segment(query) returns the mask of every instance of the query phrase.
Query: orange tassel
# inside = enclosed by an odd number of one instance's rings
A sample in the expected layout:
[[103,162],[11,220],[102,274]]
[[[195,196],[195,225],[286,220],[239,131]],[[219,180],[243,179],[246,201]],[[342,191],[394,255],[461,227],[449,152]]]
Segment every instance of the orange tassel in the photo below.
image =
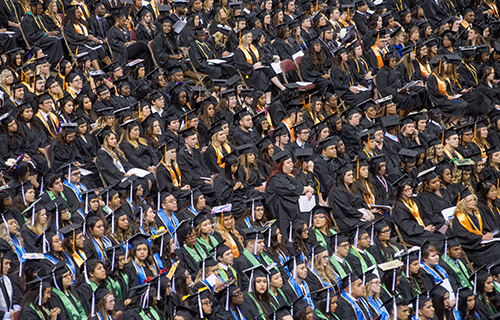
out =
[[224,229],[223,223],[224,219],[224,215],[222,211],[221,218],[221,231],[225,230]]

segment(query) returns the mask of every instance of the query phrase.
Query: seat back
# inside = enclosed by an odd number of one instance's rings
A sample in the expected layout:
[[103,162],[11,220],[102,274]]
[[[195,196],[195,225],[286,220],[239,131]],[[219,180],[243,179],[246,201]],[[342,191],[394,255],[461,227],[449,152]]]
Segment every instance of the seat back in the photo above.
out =
[[285,73],[291,71],[296,71],[297,69],[295,64],[292,60],[288,59],[286,59],[281,62],[281,68],[284,74]]
[[155,68],[158,67],[158,66],[154,53],[152,46],[153,42],[153,40],[152,40],[148,42],[148,46],[151,56],[152,57]]

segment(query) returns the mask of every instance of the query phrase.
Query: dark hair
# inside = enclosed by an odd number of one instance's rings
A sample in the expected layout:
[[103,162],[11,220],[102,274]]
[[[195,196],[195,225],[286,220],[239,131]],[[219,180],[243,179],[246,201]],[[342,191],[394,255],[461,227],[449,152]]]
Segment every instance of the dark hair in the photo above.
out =
[[402,200],[403,194],[403,192],[406,186],[410,186],[413,187],[412,181],[408,179],[399,184],[397,187],[395,197],[395,202],[399,200]]
[[[278,251],[281,250],[286,256],[290,256],[289,252],[283,244],[283,243],[278,241],[278,237],[276,231],[269,231],[272,232],[271,239],[271,245],[270,247],[266,247],[266,252],[270,254],[273,258],[275,261],[279,261],[279,256]],[[266,246],[267,244],[267,239],[266,241]],[[271,230],[274,229],[273,227]],[[275,229],[278,230],[278,228]]]
[[444,292],[440,294],[438,294],[433,297],[432,298],[432,302],[435,309],[435,314],[438,320],[453,319],[450,308],[446,309],[444,307],[444,297],[447,292],[443,290]]
[[308,256],[308,252],[310,247],[312,247],[311,243],[310,242],[310,238],[304,239],[302,236],[303,231],[308,228],[306,223],[302,223],[297,227],[292,228],[292,232],[293,246],[296,251],[296,253],[303,252],[305,256]]
[[[169,269],[170,268],[172,264],[172,260],[176,261],[179,260],[176,253],[175,252],[170,252],[170,241],[174,241],[170,237],[167,241],[166,238],[163,242],[163,254],[160,258],[162,261],[165,269]],[[151,248],[153,254],[160,253],[161,240],[161,236],[153,240]]]
[[[90,273],[94,273],[98,265],[103,265],[104,268],[104,263],[98,260],[90,260],[90,262],[87,262],[87,275],[90,279]],[[85,283],[85,274],[83,273],[81,273],[74,285],[76,287],[77,287],[82,284]]]
[[[175,288],[177,295],[181,298],[192,293],[192,291],[190,287],[186,284],[186,277],[185,272],[180,272],[176,271],[175,280]],[[183,268],[179,267],[178,266],[178,271],[182,271]]]
[[64,27],[68,22],[73,24],[78,23],[80,23],[86,26],[87,26],[87,22],[83,19],[77,19],[76,16],[76,12],[77,8],[75,7],[70,9],[66,12],[66,14],[62,24],[63,24]]
[[493,183],[489,181],[485,182],[482,188],[480,188],[480,190],[476,192],[478,198],[478,202],[482,204],[487,205],[488,204],[487,195],[490,191],[492,187],[495,187],[496,189],[496,185]]
[[70,142],[67,141],[68,130],[63,129],[56,135],[55,140],[55,142],[62,146],[66,145],[67,146],[72,146],[74,142],[74,140],[73,140]]
[[28,173],[30,175],[33,170],[32,165],[27,162],[21,161],[19,161],[16,166],[12,172],[12,179],[20,183],[26,182],[24,181],[25,177]]
[[458,310],[463,320],[477,320],[477,318],[475,315],[477,307],[477,299],[474,308],[467,313],[467,301],[470,296],[474,296],[474,294],[469,290],[465,290],[459,293],[459,299],[457,303],[458,306]]
[[496,310],[500,310],[500,304],[499,300],[496,296],[495,291],[488,293],[484,292],[484,286],[488,278],[492,277],[490,274],[487,278],[483,279],[478,279],[477,283],[478,295],[480,295],[482,299],[482,301],[486,301],[488,300],[490,305]]

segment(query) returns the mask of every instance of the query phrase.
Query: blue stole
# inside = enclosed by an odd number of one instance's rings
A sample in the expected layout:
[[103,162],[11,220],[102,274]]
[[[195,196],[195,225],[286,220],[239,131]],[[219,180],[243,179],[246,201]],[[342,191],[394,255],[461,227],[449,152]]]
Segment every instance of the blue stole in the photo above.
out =
[[103,235],[102,239],[104,246],[105,247],[101,249],[101,248],[98,242],[93,238],[91,238],[95,248],[98,255],[98,258],[103,264],[107,258],[107,256],[104,251],[103,249],[106,248],[111,247],[112,245],[110,241],[104,236]]
[[101,315],[100,311],[97,311],[96,314],[97,320],[109,320],[112,319],[108,316],[106,319]]
[[66,264],[70,269],[73,274],[76,275],[76,268],[74,264],[70,258],[69,255],[64,252],[63,253],[65,257],[66,263]]
[[[316,270],[309,269],[320,281],[323,287],[325,288],[331,286],[333,285],[329,282],[323,280],[319,275]],[[339,276],[335,273],[335,277],[336,277],[337,284],[340,284],[341,282],[341,280]],[[340,291],[340,287],[339,286],[335,287]],[[335,295],[335,289],[334,291],[332,287],[332,291]]]
[[164,268],[163,262],[159,255],[159,253],[155,253],[153,256],[154,259],[159,269],[159,270],[163,270]]
[[445,277],[443,278],[436,272],[431,268],[425,264],[424,263],[420,263],[420,267],[421,267],[428,273],[433,277],[435,283],[437,283],[444,279],[444,278],[448,279],[449,278],[446,272],[440,265],[433,266]]
[[288,256],[287,256],[280,250],[278,253],[280,263],[284,266],[287,261],[289,260]]
[[236,306],[239,316],[239,318],[234,311],[230,308],[230,310],[234,319],[237,320],[246,320],[242,313],[241,312],[238,306]]
[[135,211],[135,208],[132,203],[132,200],[131,202],[128,196],[126,199],[126,201],[130,206],[132,210],[132,215]]
[[80,187],[83,191],[87,191],[87,188],[79,182],[78,186],[70,182],[67,179],[64,181],[64,185],[69,186],[67,187],[71,188],[78,198],[81,203],[82,199],[82,196],[80,196],[80,190],[77,188]]
[[21,263],[25,263],[25,259],[23,257],[22,259],[23,253],[27,253],[25,249],[20,243],[16,236],[11,234],[11,242],[13,243],[16,250],[16,253]]
[[138,276],[139,280],[139,284],[144,284],[146,278],[147,278],[144,268],[137,265],[134,259],[132,259],[132,262]]
[[364,314],[360,307],[359,308],[358,302],[354,301],[345,291],[342,291],[341,296],[342,297],[348,301],[355,311],[357,320],[370,320],[371,318],[371,314],[368,306],[364,303],[362,299],[359,299],[360,303],[363,303],[364,306],[368,313],[369,313],[370,319],[366,319]]
[[[150,227],[151,235],[153,235],[154,236],[157,232],[154,228]],[[148,235],[143,228],[139,226],[139,231],[140,229],[141,234]],[[147,240],[149,246],[151,247],[152,245],[152,241],[149,237]]]
[[253,228],[253,226],[250,221],[249,217],[246,217],[244,220],[244,221],[247,226],[247,228]]
[[196,216],[200,213],[199,212],[191,206],[189,206],[187,210],[190,211]]
[[312,300],[308,285],[307,284],[304,280],[302,280],[302,284],[304,289],[304,293],[301,288],[292,275],[289,280],[289,283],[294,290],[297,295],[297,297],[304,295],[303,300],[307,302],[311,307],[312,310],[316,309],[315,308],[314,302]]
[[74,213],[77,213],[81,216],[82,220],[85,220],[85,215],[81,208],[80,208]]
[[380,319],[383,320],[388,320],[391,318],[390,317],[387,310],[386,309],[383,305],[382,301],[379,299],[375,300],[375,299],[369,296],[367,296],[367,299],[370,306],[375,310],[377,314],[372,316],[375,318],[379,315],[381,316]]
[[174,234],[175,230],[179,224],[179,222],[177,218],[173,212],[172,215],[171,213],[172,219],[169,218],[163,210],[164,209],[160,209],[158,212],[158,217],[163,223],[166,226],[172,236]]

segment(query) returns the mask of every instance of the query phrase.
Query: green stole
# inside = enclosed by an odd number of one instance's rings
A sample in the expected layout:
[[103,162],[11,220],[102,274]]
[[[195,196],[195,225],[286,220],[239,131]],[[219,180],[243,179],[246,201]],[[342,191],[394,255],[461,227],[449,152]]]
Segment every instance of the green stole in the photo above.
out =
[[[362,269],[362,272],[365,273],[368,271],[368,267],[364,259],[358,251],[352,246],[350,247],[349,253],[354,255],[357,256],[360,261]],[[372,265],[377,265],[377,263],[373,256],[367,251],[365,249],[365,252],[364,252],[369,259],[371,261]]]
[[[252,265],[255,266],[262,264],[246,247],[243,251],[243,255],[247,258]],[[271,257],[269,257],[264,251],[260,256],[266,264],[266,266],[269,266],[274,263],[274,262]],[[277,267],[275,267],[278,271]]]
[[[136,308],[135,310],[138,312],[141,318],[142,319],[146,320],[150,320],[151,318],[148,316],[146,314],[142,308],[140,311]],[[157,320],[161,320],[160,316],[159,315],[154,308],[149,308],[149,310],[152,316]]]
[[[344,279],[347,275],[344,269],[335,257],[335,255],[331,255],[329,259],[332,264],[339,275],[341,279]],[[348,262],[344,258],[344,262],[348,267],[352,272],[352,269]]]
[[186,245],[184,243],[184,247],[186,250],[193,258],[196,262],[198,264],[204,259],[207,257],[206,253],[199,243],[197,241],[194,246],[196,250],[196,251],[190,248]]
[[89,279],[89,284],[92,290],[92,292],[95,292],[97,290],[98,286],[93,280]]
[[[414,277],[411,281],[407,276],[406,277],[404,270],[402,273],[402,277],[403,277],[407,280],[410,285],[410,286],[414,293],[416,293],[416,294],[412,296],[416,297],[418,295],[422,294],[421,290],[419,286]],[[415,281],[415,283],[413,286],[412,281]]]
[[82,306],[80,301],[78,300],[69,292],[69,294],[73,299],[76,303],[77,304],[76,308],[75,306],[71,301],[65,293],[54,287],[51,291],[56,294],[61,300],[65,306],[65,307],[70,319],[75,320],[86,320],[87,318],[86,314]]
[[[219,273],[219,277],[221,277],[224,282],[228,281],[229,279],[225,270],[219,264],[218,267]],[[237,274],[234,268],[230,265],[227,268],[231,270],[234,276],[234,279],[237,280]]]
[[335,319],[339,319],[334,313],[330,313],[331,318],[327,317],[327,316],[322,313],[317,307],[314,311],[315,314],[319,319],[324,320],[330,320],[332,318]]
[[[55,200],[56,198],[56,197],[52,191],[48,190],[46,191],[49,196],[49,197],[51,200]],[[66,206],[67,204],[69,209],[69,207],[68,202],[63,192],[61,190],[60,194],[61,196],[64,199]],[[68,208],[69,215],[69,219],[71,219],[71,215],[72,213],[70,209],[69,210]]]
[[445,260],[444,254],[442,257],[445,262],[457,275],[459,279],[460,283],[460,286],[464,288],[469,287],[470,289],[471,285],[472,284],[468,281],[469,275],[466,266],[459,260],[457,260],[459,266],[456,265],[447,254]]
[[[316,236],[316,239],[319,243],[320,241],[321,246],[328,250],[328,245],[326,241],[325,237],[322,232],[318,229],[317,228],[313,228]],[[332,235],[335,235],[336,233],[333,229],[329,229],[330,233],[332,233]]]
[[259,304],[255,299],[253,296],[253,292],[249,293],[248,294],[248,295],[254,302],[258,310],[258,314],[261,315],[256,318],[260,317],[264,320],[266,320],[266,318],[264,314],[262,309]]
[[[45,319],[42,312],[35,307],[32,303],[29,303],[27,306],[33,309],[37,314],[40,318],[41,320],[45,320]],[[50,311],[44,307],[42,305],[42,307],[46,313],[50,316]]]
[[211,235],[209,235],[209,237],[210,243],[206,242],[203,238],[197,238],[197,242],[201,243],[203,245],[207,248],[210,253],[211,249],[212,251],[215,245],[216,247],[218,244],[217,240]]
[[123,294],[120,286],[119,283],[110,277],[108,277],[107,280],[108,280],[107,283],[106,288],[115,295],[118,299],[123,300]]

